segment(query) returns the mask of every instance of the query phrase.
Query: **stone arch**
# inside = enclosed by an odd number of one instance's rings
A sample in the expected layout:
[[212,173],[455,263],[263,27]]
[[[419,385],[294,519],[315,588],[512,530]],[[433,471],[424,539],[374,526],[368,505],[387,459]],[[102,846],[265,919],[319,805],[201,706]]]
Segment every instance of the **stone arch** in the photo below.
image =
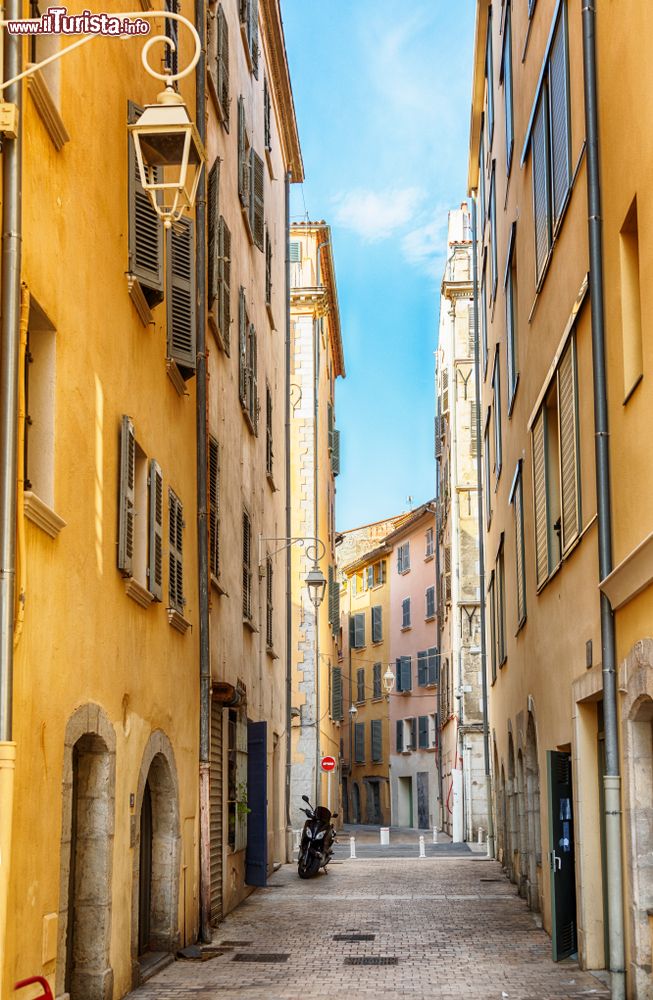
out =
[[499,824],[499,828],[501,832],[501,849],[502,847],[501,862],[503,867],[507,869],[509,864],[509,838],[507,808],[506,781],[504,763],[502,759],[500,769],[500,780],[498,802]]
[[113,844],[115,824],[115,732],[107,715],[98,704],[88,703],[79,707],[69,718],[65,732],[62,777],[62,825],[60,849],[60,878],[57,959],[55,986],[57,995],[69,993],[71,1000],[109,1000],[113,994],[113,972],[110,962]]
[[521,747],[517,750],[516,773],[516,786],[518,829],[519,838],[518,842],[519,858],[519,894],[525,899],[528,895],[528,858],[529,854],[528,837],[528,830],[526,810],[525,785],[523,755]]
[[529,709],[526,736],[525,759],[524,758],[525,769],[526,816],[528,835],[528,888],[527,897],[530,909],[538,912],[541,907],[537,871],[542,862],[540,801],[540,781],[536,729],[533,711]]
[[623,772],[623,794],[629,870],[632,874],[632,900],[629,908],[630,934],[633,945],[630,950],[630,972],[634,988],[633,997],[648,997],[650,989],[650,972],[653,959],[648,911],[653,910],[653,867],[650,860],[653,855],[653,639],[647,638],[637,641],[621,666],[621,690],[626,689],[621,704]]
[[132,819],[131,842],[133,853],[131,951],[133,986],[141,982],[141,968],[139,960],[139,928],[141,869],[141,815],[145,798],[151,811],[151,860],[149,918],[148,950],[155,952],[175,952],[180,944],[178,909],[181,849],[181,828],[179,810],[179,786],[173,749],[167,736],[160,730],[156,730],[150,736],[142,758]]
[[519,821],[519,814],[516,775],[514,745],[512,728],[509,724],[508,739],[508,776],[507,789],[508,840],[509,850],[508,865],[511,881],[517,884],[519,883],[519,844],[520,840]]
[[492,779],[494,792],[493,799],[495,838],[495,851],[497,859],[502,859],[505,852],[504,830],[502,822],[502,809],[501,802],[502,790],[495,733],[493,731],[493,757],[492,761],[493,771]]

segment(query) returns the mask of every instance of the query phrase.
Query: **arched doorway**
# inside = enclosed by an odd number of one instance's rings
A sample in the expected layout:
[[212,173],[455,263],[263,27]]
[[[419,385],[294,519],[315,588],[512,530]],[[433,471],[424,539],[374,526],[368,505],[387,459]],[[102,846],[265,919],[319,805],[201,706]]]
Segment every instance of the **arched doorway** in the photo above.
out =
[[508,866],[510,878],[513,883],[519,884],[519,844],[520,840],[519,827],[519,820],[516,777],[515,772],[515,760],[513,736],[510,730],[508,736],[508,786],[507,790],[508,798]]
[[541,828],[540,805],[540,786],[536,731],[533,714],[529,712],[528,717],[525,754],[525,778],[526,810],[528,834],[528,899],[529,907],[535,911],[540,911],[540,889],[538,883],[537,869],[541,864]]
[[524,787],[524,769],[522,752],[519,748],[517,755],[516,780],[518,825],[519,837],[518,847],[519,851],[519,895],[524,898],[528,898],[528,860],[529,856],[528,833]]
[[361,819],[360,804],[360,792],[358,783],[354,782],[352,788],[352,797],[353,819],[353,823],[360,823]]

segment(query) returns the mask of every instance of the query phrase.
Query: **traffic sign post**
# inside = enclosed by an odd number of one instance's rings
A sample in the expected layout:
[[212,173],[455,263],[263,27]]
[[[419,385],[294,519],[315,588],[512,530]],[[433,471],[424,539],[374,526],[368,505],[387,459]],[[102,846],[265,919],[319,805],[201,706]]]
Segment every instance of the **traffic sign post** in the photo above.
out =
[[321,770],[327,773],[327,807],[331,812],[331,777],[336,765],[336,761],[334,757],[329,755],[324,755],[321,760]]

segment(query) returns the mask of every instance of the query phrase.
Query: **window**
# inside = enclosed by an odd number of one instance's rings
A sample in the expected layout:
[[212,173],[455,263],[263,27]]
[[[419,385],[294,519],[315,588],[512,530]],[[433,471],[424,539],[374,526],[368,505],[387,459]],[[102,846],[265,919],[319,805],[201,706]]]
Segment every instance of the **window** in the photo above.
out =
[[398,724],[403,728],[402,739],[403,752],[408,752],[417,749],[417,719],[413,718],[400,720]]
[[492,380],[493,393],[494,427],[494,463],[496,482],[497,484],[501,474],[502,464],[502,447],[501,414],[500,377],[500,358],[498,346],[495,352],[495,356]]
[[433,586],[427,588],[425,594],[426,607],[425,612],[425,616],[426,620],[432,620],[435,616],[435,587]]
[[342,671],[340,667],[333,667],[331,674],[331,716],[334,721],[341,721],[343,717],[342,680]]
[[483,453],[484,461],[484,486],[486,517],[486,524],[488,528],[491,522],[492,512],[490,482],[491,465],[490,442],[490,435],[489,431],[491,416],[491,407],[488,407],[485,426],[484,435]]
[[397,554],[397,570],[399,574],[407,573],[410,569],[410,542],[406,542],[398,547]]
[[488,609],[489,613],[488,618],[489,630],[490,634],[489,639],[489,644],[491,660],[491,674],[493,684],[496,680],[497,674],[497,657],[496,634],[496,611],[495,588],[495,572],[493,571],[490,576],[488,588]]
[[408,692],[412,690],[412,677],[411,656],[403,656],[396,659],[396,687],[398,692]]
[[633,199],[620,233],[620,262],[624,384],[624,400],[626,402],[643,376],[643,359],[639,252],[637,200]]
[[215,306],[211,314],[216,324],[219,343],[225,353],[230,356],[231,303],[230,299],[231,277],[231,233],[223,217],[220,216],[218,226],[217,280]]
[[431,559],[434,554],[434,535],[433,528],[428,528],[425,537],[426,546],[425,544],[425,559]]
[[196,323],[195,258],[194,224],[191,219],[181,218],[167,232],[166,264],[167,268],[166,299],[167,327],[167,358],[176,364],[183,379],[186,380],[193,376],[196,368]]
[[383,609],[380,604],[372,608],[372,642],[383,642]]
[[570,119],[566,11],[566,2],[560,4],[560,11],[542,72],[542,83],[533,109],[523,159],[530,148],[532,160],[533,192],[533,209],[535,229],[536,268],[536,280],[538,284],[542,279],[552,245],[566,205],[571,181]]
[[336,576],[333,566],[329,564],[328,571],[328,599],[329,619],[334,635],[336,635],[340,627],[340,585]]
[[438,652],[436,647],[432,647],[427,650],[419,651],[417,655],[418,683],[419,687],[434,685],[438,682]]
[[506,332],[507,350],[508,404],[508,414],[512,411],[519,375],[517,346],[518,342],[517,331],[517,261],[515,251],[515,245],[516,223],[513,223],[509,240],[508,256],[505,277]]
[[379,699],[382,697],[382,664],[377,662],[373,666],[373,699]]
[[482,247],[485,228],[486,195],[485,188],[485,143],[484,120],[482,115],[480,126],[479,161],[479,242]]
[[207,50],[207,60],[209,87],[211,93],[216,103],[218,114],[226,130],[229,131],[229,111],[230,107],[229,90],[229,40],[227,23],[222,4],[218,4],[215,16],[209,14],[208,25]]
[[266,645],[268,649],[273,650],[273,571],[272,560],[269,556],[266,561]]
[[494,300],[496,296],[498,275],[497,252],[496,204],[495,173],[495,165],[493,160],[490,187],[489,205],[490,225],[490,242],[491,264],[491,299]]
[[244,709],[229,709],[228,728],[228,770],[227,795],[228,817],[228,844],[231,850],[236,851],[244,849],[247,843],[247,719]]
[[451,603],[452,592],[451,591],[451,548],[449,544],[443,547],[443,563],[441,577],[441,585],[442,591],[441,595],[442,601],[442,608]]
[[[161,469],[155,460],[148,461],[145,454],[136,441],[133,424],[129,416],[123,416],[121,426],[119,511],[118,566],[124,576],[132,579],[149,591],[154,600],[162,600],[163,524],[163,483]],[[148,603],[137,591],[128,590],[129,594],[145,607]],[[177,541],[175,520],[175,551]],[[176,587],[177,579],[175,571],[174,582]]]
[[361,612],[350,616],[350,647],[356,649],[365,647],[365,613]]
[[209,563],[211,575],[217,580],[220,573],[220,459],[218,442],[211,436],[209,442]]
[[169,493],[169,607],[183,615],[185,604],[183,578],[183,507],[179,499],[170,488]]
[[478,453],[477,430],[477,423],[479,411],[478,403],[475,399],[470,402],[470,457],[476,458]]
[[386,582],[386,560],[382,560],[374,564],[374,586],[379,586]]
[[56,375],[56,335],[55,328],[37,302],[30,297],[24,377],[26,419],[24,425],[24,489],[33,493],[52,510],[55,504],[54,488],[55,478],[55,397]]
[[[133,140],[130,138],[128,160],[128,271],[130,280],[136,283],[148,308],[163,301],[164,295],[164,263],[163,228],[150,200],[149,194],[143,189]],[[138,119],[143,109],[130,101],[128,105],[128,120],[131,125]],[[146,308],[143,315],[147,316],[148,309]]]
[[429,746],[432,748],[437,748],[438,744],[438,716],[436,712],[428,716],[429,728]]
[[241,405],[246,416],[251,430],[256,433],[258,422],[257,364],[257,340],[254,325],[250,323],[247,311],[244,289],[241,285],[239,300],[239,392]]
[[272,424],[272,394],[269,384],[266,387],[266,475],[271,478],[273,474],[273,445]]
[[266,152],[270,152],[272,148],[271,131],[271,97],[267,77],[264,77],[264,147]]
[[429,741],[429,716],[420,716],[418,719],[418,749],[428,749],[430,744]]
[[492,8],[490,7],[488,13],[487,35],[486,62],[487,100],[488,141],[489,147],[491,147],[493,135],[494,117],[494,98],[493,75],[493,58],[492,35]]
[[396,725],[396,752],[401,754],[404,750],[404,727],[403,720],[397,720]]
[[243,549],[242,572],[242,603],[243,619],[249,623],[252,619],[252,585],[251,552],[252,537],[251,528],[251,521],[248,512],[244,509],[242,522],[243,526]]
[[238,105],[238,186],[241,206],[251,242],[264,252],[264,163],[252,147],[248,130],[244,100],[241,95]]
[[402,629],[407,629],[411,627],[411,601],[409,596],[402,601]]
[[354,723],[354,759],[355,763],[365,763],[365,722]]
[[513,511],[515,534],[515,550],[516,556],[515,573],[517,592],[517,627],[520,628],[526,620],[526,591],[524,537],[522,464],[521,458],[517,465],[510,496],[510,502],[513,507]]
[[357,703],[364,703],[366,699],[365,694],[365,668],[357,668]]
[[511,44],[511,2],[507,0],[506,12],[505,16],[501,73],[504,91],[505,128],[507,173],[510,173],[514,143],[512,63]]
[[573,333],[562,355],[554,377],[531,429],[533,463],[536,569],[537,586],[541,586],[559,564],[563,556],[575,542],[580,535],[581,515],[578,423],[578,389],[575,338]]
[[374,569],[373,565],[369,565],[371,566],[366,567],[364,574],[365,585],[365,589],[370,589],[373,587],[374,577]]
[[267,225],[265,228],[265,301],[269,311],[272,304],[272,243]]
[[481,286],[481,333],[482,359],[484,379],[487,371],[488,349],[487,322],[487,297],[486,276],[487,268],[486,264],[487,258],[484,254],[483,264]]
[[382,762],[383,757],[382,746],[382,727],[383,723],[381,719],[375,719],[371,721],[371,755],[373,763],[377,763]]
[[507,657],[506,640],[505,615],[505,578],[504,555],[504,543],[502,534],[496,561],[495,586],[496,586],[496,625],[497,659],[498,665],[502,666]]
[[258,79],[259,51],[258,0],[239,0],[240,10],[240,20],[243,39],[250,62],[250,68],[256,79]]

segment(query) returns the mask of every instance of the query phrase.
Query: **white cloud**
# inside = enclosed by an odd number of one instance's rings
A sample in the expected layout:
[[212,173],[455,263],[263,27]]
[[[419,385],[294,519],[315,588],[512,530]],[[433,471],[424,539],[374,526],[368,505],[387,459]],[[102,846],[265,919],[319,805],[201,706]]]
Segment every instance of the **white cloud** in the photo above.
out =
[[381,191],[374,191],[367,189],[355,189],[334,199],[336,207],[336,222],[344,228],[350,229],[362,237],[365,242],[373,242],[388,238],[414,220],[415,214],[423,199],[423,192],[414,186],[401,189],[388,189]]
[[439,206],[430,220],[423,223],[404,235],[401,244],[403,254],[408,263],[416,266],[439,279],[442,276],[436,273],[437,264],[441,263],[447,252],[448,218],[448,208]]

